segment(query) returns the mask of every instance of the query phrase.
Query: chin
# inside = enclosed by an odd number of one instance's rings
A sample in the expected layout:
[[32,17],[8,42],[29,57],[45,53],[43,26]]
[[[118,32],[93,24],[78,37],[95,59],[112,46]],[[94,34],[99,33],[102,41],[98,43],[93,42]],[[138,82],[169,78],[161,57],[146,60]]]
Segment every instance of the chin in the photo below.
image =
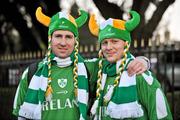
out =
[[114,58],[107,58],[107,62],[108,60],[111,64],[112,63],[116,62],[116,59]]
[[65,55],[67,56],[60,55],[59,58],[65,59],[66,58],[70,56]]
[[69,57],[68,55],[64,54],[56,54],[56,56],[63,59]]

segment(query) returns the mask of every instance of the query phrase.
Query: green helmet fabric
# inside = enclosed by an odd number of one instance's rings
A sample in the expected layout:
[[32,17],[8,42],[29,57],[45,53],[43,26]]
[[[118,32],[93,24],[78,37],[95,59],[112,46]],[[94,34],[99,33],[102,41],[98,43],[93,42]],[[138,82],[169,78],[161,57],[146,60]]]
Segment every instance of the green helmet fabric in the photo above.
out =
[[102,23],[101,22],[99,32],[98,39],[99,43],[101,43],[104,39],[113,38],[122,39],[120,40],[126,41],[130,43],[131,43],[131,36],[130,32],[135,29],[138,24],[139,24],[140,20],[140,16],[137,12],[133,11],[130,11],[130,13],[132,16],[132,18],[130,20],[126,21],[124,21],[124,25],[123,23],[124,29],[121,29],[117,27],[119,26],[114,26],[114,19],[110,18]]

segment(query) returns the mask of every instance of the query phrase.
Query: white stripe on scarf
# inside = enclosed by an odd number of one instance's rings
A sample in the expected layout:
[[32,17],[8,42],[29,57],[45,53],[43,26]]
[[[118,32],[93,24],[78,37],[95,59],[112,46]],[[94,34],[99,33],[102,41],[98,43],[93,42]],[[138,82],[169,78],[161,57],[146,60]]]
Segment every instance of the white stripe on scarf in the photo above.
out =
[[87,73],[86,68],[84,64],[85,63],[78,63],[78,75],[82,75],[86,77],[87,79]]
[[107,108],[107,113],[106,111],[107,115],[108,115],[112,118],[119,119],[132,118],[136,118],[142,116],[143,116],[143,111],[141,107],[141,105],[139,105],[137,101],[132,102],[128,103],[120,104],[112,103],[114,102],[110,101]]
[[42,89],[40,90],[46,91],[48,80],[48,78],[41,75],[42,76],[36,76],[34,74],[30,82],[29,87],[30,89],[37,90]]
[[78,101],[81,103],[87,104],[88,102],[88,94],[86,90],[82,89],[78,89]]
[[124,71],[121,76],[119,86],[117,87],[127,87],[131,86],[136,85],[136,75],[134,75],[130,77],[128,76],[128,72],[126,71]]
[[39,102],[38,106],[37,104],[33,104],[26,102],[24,102],[22,106],[20,108],[19,112],[19,116],[20,116],[30,119],[37,120],[41,120],[41,112],[42,106]]

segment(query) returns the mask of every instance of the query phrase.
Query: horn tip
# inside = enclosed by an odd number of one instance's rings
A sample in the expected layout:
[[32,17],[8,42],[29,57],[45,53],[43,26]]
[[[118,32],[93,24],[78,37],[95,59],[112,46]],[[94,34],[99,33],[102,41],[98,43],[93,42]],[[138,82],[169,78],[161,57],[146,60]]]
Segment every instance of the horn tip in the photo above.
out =
[[42,7],[39,6],[37,9],[37,10],[42,11]]
[[42,11],[42,7],[39,6],[36,10],[36,14],[41,11]]

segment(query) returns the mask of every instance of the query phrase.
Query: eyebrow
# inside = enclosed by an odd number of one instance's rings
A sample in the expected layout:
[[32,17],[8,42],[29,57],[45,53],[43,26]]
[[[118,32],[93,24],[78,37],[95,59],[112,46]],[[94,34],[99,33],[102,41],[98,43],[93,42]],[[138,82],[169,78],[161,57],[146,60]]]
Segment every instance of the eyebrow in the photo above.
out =
[[71,35],[65,35],[65,37],[71,37],[71,38],[75,36]]
[[54,34],[54,36],[61,36],[70,37],[74,37],[74,35],[72,35],[68,34],[64,35],[57,33],[58,34]]

